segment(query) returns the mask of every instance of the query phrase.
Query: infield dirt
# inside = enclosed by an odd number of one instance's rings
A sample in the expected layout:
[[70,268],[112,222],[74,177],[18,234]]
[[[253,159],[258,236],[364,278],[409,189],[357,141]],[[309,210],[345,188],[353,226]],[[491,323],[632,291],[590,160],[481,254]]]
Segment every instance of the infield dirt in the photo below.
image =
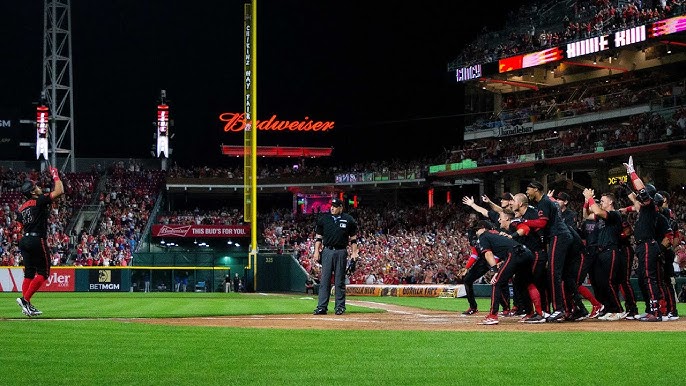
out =
[[611,322],[592,319],[575,322],[528,324],[519,322],[518,317],[500,317],[498,325],[480,325],[479,323],[486,315],[485,311],[471,316],[465,316],[455,312],[438,311],[399,306],[367,301],[347,301],[351,305],[385,310],[380,313],[346,313],[339,316],[332,313],[325,315],[296,314],[284,315],[259,315],[216,317],[144,319],[136,320],[143,323],[170,325],[228,327],[274,328],[295,329],[379,330],[455,331],[516,331],[539,332],[562,331],[686,331],[686,325],[683,319],[666,322],[644,322],[624,320]]

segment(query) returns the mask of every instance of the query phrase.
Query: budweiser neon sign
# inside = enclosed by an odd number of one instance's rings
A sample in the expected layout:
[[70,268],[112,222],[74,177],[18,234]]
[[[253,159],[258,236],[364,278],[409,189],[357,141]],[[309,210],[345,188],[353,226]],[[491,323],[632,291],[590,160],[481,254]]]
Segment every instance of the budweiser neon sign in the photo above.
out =
[[[328,131],[334,128],[335,121],[313,121],[307,116],[301,121],[292,121],[278,120],[276,115],[272,115],[271,119],[264,121],[257,120],[256,123],[258,130],[280,131]],[[220,121],[225,122],[224,128],[224,132],[239,132],[244,130],[249,121],[246,121],[244,113],[231,113],[227,112],[219,115]]]

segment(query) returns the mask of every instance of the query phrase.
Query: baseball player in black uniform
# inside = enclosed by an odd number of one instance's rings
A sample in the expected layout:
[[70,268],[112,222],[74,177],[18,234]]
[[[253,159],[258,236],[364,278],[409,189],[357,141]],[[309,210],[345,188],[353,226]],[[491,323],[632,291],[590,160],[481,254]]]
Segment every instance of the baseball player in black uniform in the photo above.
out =
[[660,288],[657,275],[660,250],[658,243],[655,238],[655,226],[659,212],[653,199],[656,189],[652,184],[645,185],[635,171],[632,157],[630,157],[628,163],[624,163],[634,190],[639,193],[630,193],[629,198],[633,203],[633,209],[639,212],[635,222],[634,229],[635,252],[638,262],[637,274],[643,298],[646,304],[646,314],[639,317],[639,321],[656,322],[661,321],[662,317],[659,306],[660,294]]
[[[491,280],[492,289],[490,310],[489,315],[480,323],[487,325],[498,324],[498,316],[499,300],[501,293],[505,291],[509,280],[515,275],[519,275],[519,280],[515,281],[515,285],[527,285],[532,282],[531,268],[533,261],[533,254],[524,246],[492,229],[492,223],[482,220],[477,223],[478,246],[491,270],[495,274]],[[524,321],[530,323],[539,323],[546,322],[542,315],[534,315]],[[524,302],[531,303],[527,288],[518,287],[517,289],[522,296]],[[502,261],[499,269],[493,255],[499,255]]]
[[579,294],[588,300],[592,304],[592,309],[590,313],[586,313],[585,306],[575,311],[574,320],[578,321],[588,318],[596,318],[602,313],[604,313],[604,306],[590,290],[583,284],[588,276],[592,287],[595,293],[599,293],[595,282],[594,273],[594,268],[598,250],[596,226],[597,228],[597,222],[594,214],[588,208],[588,201],[585,201],[583,207],[583,215],[584,219],[579,234],[584,245],[584,251],[581,256],[581,261],[576,276],[576,280]]
[[547,320],[559,322],[564,320],[566,311],[565,306],[563,283],[563,274],[567,252],[572,242],[572,237],[567,226],[562,220],[559,206],[549,197],[543,193],[544,186],[539,181],[532,181],[527,185],[526,194],[531,202],[536,202],[536,208],[538,212],[538,218],[534,220],[525,220],[526,224],[533,229],[540,230],[547,242],[549,263],[547,271],[550,285],[550,299],[552,303],[553,311]]
[[485,259],[479,257],[479,253],[476,247],[478,239],[475,228],[478,220],[476,213],[469,213],[467,220],[467,235],[469,242],[471,251],[471,255],[466,264],[467,271],[463,278],[465,289],[466,297],[469,304],[469,308],[461,314],[466,316],[473,315],[478,312],[478,306],[476,302],[473,285],[476,280],[488,272],[489,267]]
[[527,275],[525,277],[531,281],[524,283],[519,283],[522,279],[522,275],[515,275],[513,281],[516,288],[525,288],[528,293],[531,300],[529,303],[522,302],[518,304],[526,317],[531,317],[538,314],[542,318],[543,312],[541,302],[541,296],[540,292],[535,284],[535,275],[544,275],[544,267],[540,267],[538,255],[533,251],[538,251],[543,247],[539,236],[533,232],[523,223],[521,218],[515,218],[515,213],[510,209],[504,209],[500,214],[499,222],[501,227],[501,234],[510,238],[518,242],[527,247],[532,254],[533,257],[530,268],[531,276]]
[[24,270],[24,277],[22,285],[22,296],[16,299],[24,315],[31,317],[43,314],[31,302],[32,297],[40,288],[44,281],[48,278],[50,270],[50,263],[49,248],[47,244],[48,220],[52,202],[64,193],[64,188],[57,169],[50,166],[49,171],[54,181],[54,189],[49,193],[43,193],[42,189],[29,179],[22,184],[21,191],[26,200],[18,209],[17,221],[22,225],[22,237],[18,245],[23,258]]
[[357,235],[358,227],[357,222],[348,214],[343,212],[343,202],[339,199],[335,198],[331,201],[330,214],[322,214],[318,217],[315,228],[315,234],[314,257],[316,261],[321,261],[322,268],[317,307],[314,311],[314,315],[327,315],[331,289],[331,277],[333,272],[335,291],[335,315],[342,315],[346,309],[345,303],[346,293],[345,276],[346,272],[348,252],[347,247],[351,244],[351,259],[358,259]]
[[600,204],[596,203],[594,197],[594,190],[587,188],[582,192],[588,204],[588,208],[595,216],[597,223],[595,230],[597,234],[597,259],[594,272],[598,297],[605,306],[606,313],[598,318],[599,320],[614,321],[623,319],[626,315],[622,307],[619,292],[620,279],[622,275],[622,252],[619,246],[620,235],[623,228],[621,215],[614,207],[615,199],[613,193],[605,193],[601,195]]
[[[662,316],[662,321],[669,321],[670,317],[668,314],[671,310],[676,308],[674,295],[670,293],[669,287],[671,287],[671,274],[666,267],[668,255],[671,248],[671,241],[673,237],[673,233],[668,219],[663,213],[660,202],[663,198],[660,193],[655,193],[654,198],[659,211],[655,227],[656,240],[659,244],[660,250],[658,257],[658,272],[657,270],[658,283],[660,286],[660,298],[659,305]],[[669,265],[673,267],[673,254]]]
[[577,224],[577,213],[567,207],[571,196],[564,192],[559,192],[555,195],[551,195],[555,191],[551,191],[548,195],[552,196],[559,206],[562,219],[567,226],[572,237],[572,241],[568,249],[563,270],[563,281],[565,296],[566,319],[571,321],[583,319],[588,313],[583,303],[579,289],[580,282],[578,277],[582,261],[582,256],[584,252],[584,245],[583,240],[579,234],[579,230]]
[[636,297],[631,280],[631,274],[635,255],[631,243],[631,239],[633,235],[633,227],[623,216],[622,229],[619,244],[622,251],[622,257],[624,260],[621,265],[622,273],[620,280],[620,289],[624,296],[624,309],[627,314],[625,319],[630,320],[634,320],[638,312]]
[[543,315],[550,314],[549,285],[546,273],[548,258],[546,247],[539,232],[525,224],[525,220],[534,220],[538,218],[538,212],[535,207],[529,205],[528,197],[523,193],[518,193],[514,196],[513,205],[513,210],[515,214],[515,218],[513,221],[516,227],[518,236],[513,234],[512,237],[521,237],[517,241],[525,245],[531,250],[534,255],[533,281],[539,292],[543,311]]
[[[467,271],[463,278],[463,282],[465,289],[466,297],[470,307],[461,314],[465,316],[469,316],[478,313],[478,307],[474,292],[474,282],[489,272],[489,264],[481,255],[478,249],[478,237],[476,234],[476,229],[477,219],[476,214],[473,213],[468,216],[468,237],[470,244],[470,254],[465,267]],[[508,291],[503,291],[505,292],[499,300],[500,304],[509,312],[509,295]],[[497,265],[500,259],[496,256],[494,256]]]
[[[465,315],[471,315],[475,313],[476,308],[476,304],[473,287],[474,282],[488,272],[489,266],[487,262],[483,259],[479,250],[475,248],[476,252],[476,258],[468,260],[467,265],[468,271],[464,278],[464,283],[470,308],[462,314]],[[489,219],[491,224],[497,224],[500,211],[494,210],[497,206],[490,201],[487,196],[483,195],[482,201],[489,203],[492,209],[486,209],[476,204],[473,197],[463,197],[462,202],[483,216]],[[515,316],[516,309],[511,309],[510,304],[510,291],[503,291],[500,298],[498,299],[503,309],[500,316]],[[470,225],[470,245],[474,247],[476,246],[478,238],[475,233],[476,218]],[[506,195],[503,195],[501,211],[509,206],[510,202]],[[517,299],[517,295],[516,290],[513,285],[514,298]],[[496,262],[499,262],[499,257],[495,255]],[[517,303],[515,300],[515,308],[516,308]]]

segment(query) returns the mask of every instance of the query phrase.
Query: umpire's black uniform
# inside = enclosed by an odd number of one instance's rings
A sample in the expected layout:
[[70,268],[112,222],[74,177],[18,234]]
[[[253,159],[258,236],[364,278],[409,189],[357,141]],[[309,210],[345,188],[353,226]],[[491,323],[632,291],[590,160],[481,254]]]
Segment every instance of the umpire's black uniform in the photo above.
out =
[[[346,308],[345,303],[345,278],[348,253],[347,248],[349,243],[353,243],[353,258],[357,258],[357,234],[358,226],[356,221],[348,213],[342,213],[342,201],[334,198],[331,203],[331,214],[321,214],[316,222],[315,231],[317,238],[315,242],[315,257],[319,257],[322,266],[317,308],[315,309],[314,314],[326,314],[330,298],[331,278],[333,272],[335,289],[335,310],[337,315],[344,313]],[[321,252],[318,250],[322,247]]]

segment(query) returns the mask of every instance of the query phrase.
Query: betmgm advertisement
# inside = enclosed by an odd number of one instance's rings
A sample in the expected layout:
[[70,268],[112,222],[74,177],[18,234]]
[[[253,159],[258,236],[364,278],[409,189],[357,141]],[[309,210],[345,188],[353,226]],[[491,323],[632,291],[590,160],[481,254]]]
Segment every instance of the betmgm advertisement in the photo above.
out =
[[105,269],[93,269],[89,271],[89,292],[118,292],[121,288],[121,270]]

